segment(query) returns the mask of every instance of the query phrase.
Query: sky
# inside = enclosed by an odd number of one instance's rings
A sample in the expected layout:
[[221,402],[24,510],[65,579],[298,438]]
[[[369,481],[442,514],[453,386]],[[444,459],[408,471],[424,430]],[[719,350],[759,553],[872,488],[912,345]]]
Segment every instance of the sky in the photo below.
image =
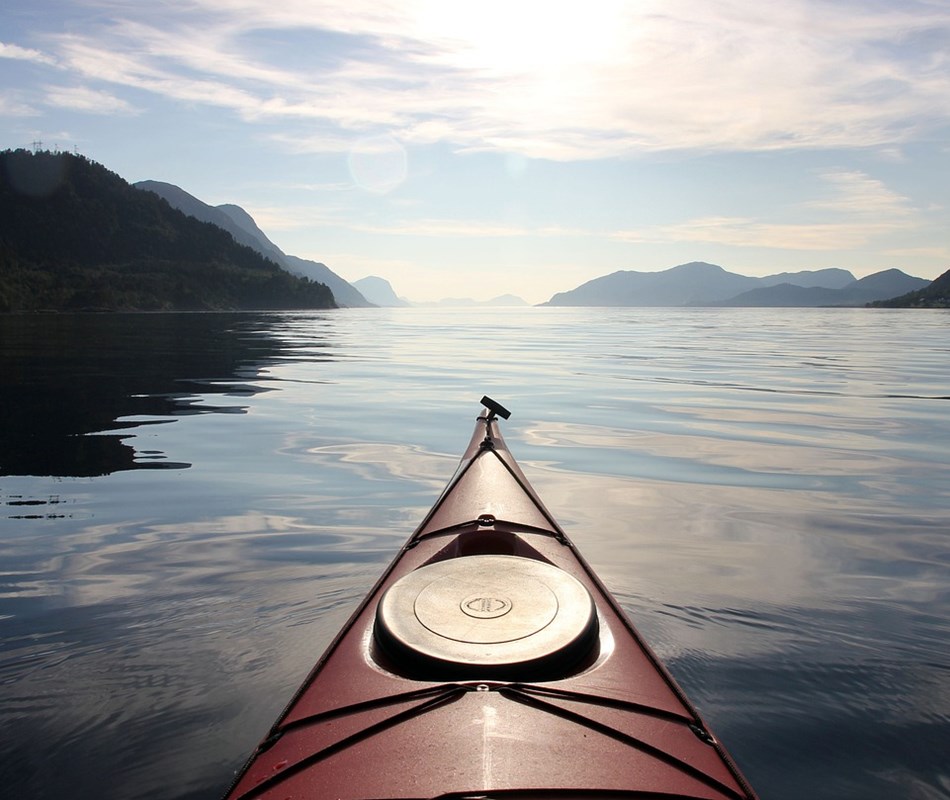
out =
[[618,269],[657,271],[691,261],[707,261],[747,276],[839,266],[860,277],[891,267],[931,280],[950,268],[950,0],[708,0],[478,0],[74,0],[5,0],[0,26],[0,149],[41,147],[81,153],[130,181],[169,181],[210,205],[237,203],[288,254],[323,262],[347,281],[378,274],[413,301],[515,294],[534,304]]

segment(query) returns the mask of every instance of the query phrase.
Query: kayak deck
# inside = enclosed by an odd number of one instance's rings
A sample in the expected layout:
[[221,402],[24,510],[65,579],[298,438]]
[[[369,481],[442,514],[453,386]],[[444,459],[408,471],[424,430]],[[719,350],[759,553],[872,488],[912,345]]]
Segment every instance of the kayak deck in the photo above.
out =
[[734,763],[537,496],[506,447],[494,412],[503,410],[487,401],[491,409],[481,415],[458,470],[435,505],[327,650],[231,787],[227,800],[302,798],[559,798],[756,798]]

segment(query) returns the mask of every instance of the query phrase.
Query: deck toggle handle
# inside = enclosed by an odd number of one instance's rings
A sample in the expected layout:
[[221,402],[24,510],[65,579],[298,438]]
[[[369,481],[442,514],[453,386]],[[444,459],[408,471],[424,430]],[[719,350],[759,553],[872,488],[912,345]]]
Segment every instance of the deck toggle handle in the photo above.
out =
[[510,418],[511,412],[503,406],[486,395],[482,397],[480,403],[489,410],[490,414],[488,418],[489,420],[493,419],[496,415],[506,420]]

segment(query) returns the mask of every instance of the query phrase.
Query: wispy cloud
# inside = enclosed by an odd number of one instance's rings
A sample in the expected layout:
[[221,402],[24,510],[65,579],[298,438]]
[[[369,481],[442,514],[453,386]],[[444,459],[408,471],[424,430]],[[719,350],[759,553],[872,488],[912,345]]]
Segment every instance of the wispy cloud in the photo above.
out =
[[530,237],[557,238],[594,236],[598,234],[583,229],[555,226],[529,226],[515,225],[486,221],[446,219],[413,219],[385,225],[350,221],[346,226],[353,230],[368,233],[398,236],[410,236],[453,239],[466,238],[476,239]]
[[926,258],[944,262],[950,268],[950,245],[925,247],[891,248],[883,251],[884,255],[901,259],[912,258]]
[[105,115],[138,113],[136,109],[129,103],[107,92],[96,90],[83,86],[70,87],[54,86],[46,87],[45,101],[47,105],[73,110]]
[[913,214],[913,210],[907,198],[891,190],[881,181],[856,170],[825,172],[821,177],[830,190],[827,196],[805,203],[806,208],[858,217],[868,216],[877,219],[889,219],[900,225]]
[[0,42],[0,58],[27,61],[40,64],[53,65],[57,63],[55,58],[49,55],[35,49],[22,47],[17,45]]
[[39,109],[24,100],[21,93],[17,91],[5,91],[0,93],[0,116],[5,117],[27,117],[36,116],[41,113]]
[[177,101],[229,108],[240,113],[261,108],[261,102],[249,93],[223,80],[213,80],[190,77],[158,64],[153,64],[139,53],[116,50],[103,50],[101,45],[75,37],[70,37],[63,45],[63,56],[70,69],[84,78],[108,83],[114,85],[149,91]]
[[341,215],[337,216],[333,212],[323,208],[254,205],[246,209],[261,229],[269,231],[283,231],[312,229],[326,227],[339,228],[343,226],[345,218]]
[[[97,33],[62,37],[58,57],[86,78],[147,90],[178,101],[226,107],[251,123],[306,121],[308,133],[297,129],[283,135],[316,148],[338,149],[350,134],[387,129],[407,144],[445,142],[462,150],[500,150],[556,159],[586,159],[672,149],[760,151],[793,148],[891,147],[937,125],[950,124],[950,6],[912,1],[898,5],[800,0],[758,6],[739,0],[700,5],[685,0],[640,4],[606,0],[589,4],[488,0],[469,7],[426,0],[328,0],[320,1],[196,0],[160,26],[149,24],[147,7],[125,7],[125,16]],[[292,45],[303,54],[295,67],[281,50]]]
[[784,217],[791,210],[797,216],[803,211],[812,213],[812,219],[796,222],[779,222],[747,217],[706,216],[675,224],[654,226],[615,232],[613,238],[636,243],[691,242],[744,247],[796,250],[829,251],[859,248],[882,236],[903,230],[913,230],[922,223],[907,198],[889,189],[880,181],[858,171],[830,171],[819,176],[827,189],[820,198],[801,203],[799,209],[785,209]]
[[875,222],[782,223],[767,222],[746,218],[722,217],[703,217],[676,224],[614,233],[614,239],[639,243],[670,243],[685,242],[782,250],[832,251],[858,248],[885,231]]
[[376,235],[408,237],[443,238],[454,240],[469,238],[481,240],[496,238],[568,238],[601,236],[601,233],[584,229],[552,225],[540,226],[517,225],[488,221],[439,218],[405,219],[390,223],[377,223],[356,219],[344,209],[331,210],[324,206],[287,208],[256,206],[250,211],[258,224],[269,230],[288,230],[324,227]]
[[508,238],[529,235],[530,231],[523,227],[510,225],[460,220],[432,219],[416,219],[389,225],[375,225],[371,223],[353,223],[351,228],[369,233],[404,236],[443,237],[453,238],[466,237],[483,238]]
[[[878,238],[901,231],[912,231],[921,225],[920,217],[907,198],[891,190],[882,182],[859,171],[836,170],[820,174],[819,197],[784,209],[781,217],[806,215],[802,221],[792,222],[746,217],[706,215],[681,222],[614,231],[606,235],[611,239],[640,244],[691,243],[805,251],[834,251],[861,247]],[[335,213],[325,207],[300,208],[254,208],[254,217],[268,229],[279,230],[325,227],[386,236],[457,239],[570,238],[602,238],[604,231],[557,225],[533,226],[483,220],[440,218],[407,218],[393,222],[379,223],[354,218],[343,209]]]

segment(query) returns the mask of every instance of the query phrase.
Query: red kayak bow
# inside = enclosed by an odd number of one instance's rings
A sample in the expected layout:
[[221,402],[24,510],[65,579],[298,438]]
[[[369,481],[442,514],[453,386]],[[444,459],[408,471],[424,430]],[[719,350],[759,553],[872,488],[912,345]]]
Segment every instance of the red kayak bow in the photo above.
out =
[[756,796],[734,763],[538,497],[507,448],[497,422],[509,412],[487,397],[473,436],[447,488],[327,650],[232,785],[227,800],[435,798],[518,800],[601,798],[749,800]]

